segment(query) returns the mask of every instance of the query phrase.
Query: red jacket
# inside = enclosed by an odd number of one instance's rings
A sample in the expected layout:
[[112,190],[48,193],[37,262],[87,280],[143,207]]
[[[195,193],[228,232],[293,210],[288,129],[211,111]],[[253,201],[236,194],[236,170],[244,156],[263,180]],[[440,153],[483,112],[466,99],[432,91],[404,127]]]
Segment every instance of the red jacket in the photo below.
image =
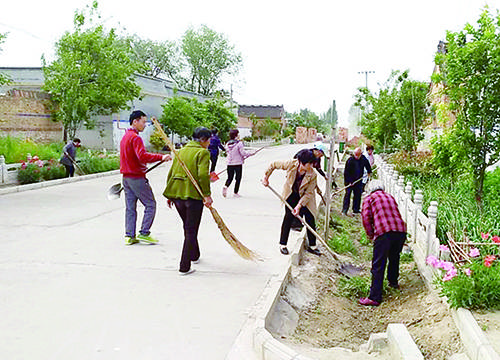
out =
[[146,152],[142,138],[138,135],[138,131],[130,127],[126,132],[121,141],[120,146],[120,172],[126,177],[133,177],[137,178],[144,177],[147,169],[146,163],[161,161],[164,155]]

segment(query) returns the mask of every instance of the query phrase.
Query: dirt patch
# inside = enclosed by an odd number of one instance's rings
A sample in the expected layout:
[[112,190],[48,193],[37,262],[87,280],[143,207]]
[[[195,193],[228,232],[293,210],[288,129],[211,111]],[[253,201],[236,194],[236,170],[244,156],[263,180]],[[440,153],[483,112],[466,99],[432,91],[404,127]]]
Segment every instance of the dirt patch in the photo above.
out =
[[480,327],[483,331],[496,352],[500,355],[500,311],[473,311],[472,313],[475,319]]
[[[419,274],[416,265],[409,254],[406,262],[400,265],[400,290],[387,288],[384,293],[384,300],[380,306],[375,308],[358,305],[358,296],[344,297],[339,292],[339,279],[345,276],[338,272],[339,266],[330,256],[325,255],[318,257],[307,254],[303,263],[292,271],[293,282],[315,284],[316,290],[316,297],[308,306],[300,310],[298,325],[293,335],[287,337],[286,341],[297,347],[309,346],[319,348],[327,348],[340,347],[356,351],[367,342],[371,334],[385,332],[389,323],[401,323],[405,324],[420,350],[426,359],[444,360],[453,354],[464,352],[457,328],[446,306],[437,295],[429,292]],[[360,245],[363,230],[360,217],[343,218],[339,211],[333,210],[332,217],[332,230],[345,232],[347,227],[355,248],[344,260],[363,267],[362,277],[369,281],[370,276],[371,244]],[[339,209],[341,200],[337,199],[332,209]]]

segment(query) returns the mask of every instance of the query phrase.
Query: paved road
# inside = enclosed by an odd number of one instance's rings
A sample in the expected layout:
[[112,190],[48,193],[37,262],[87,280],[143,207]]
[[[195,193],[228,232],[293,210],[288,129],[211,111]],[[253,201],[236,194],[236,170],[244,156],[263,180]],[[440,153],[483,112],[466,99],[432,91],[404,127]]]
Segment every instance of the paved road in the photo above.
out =
[[[271,159],[288,159],[304,145],[286,145],[266,149],[246,161],[240,193],[242,198],[222,198],[221,191],[225,177],[212,185],[214,204],[228,226],[240,241],[263,256],[266,261],[258,263],[248,262],[238,257],[221,236],[208,211],[204,212],[200,231],[201,263],[195,266],[197,272],[189,276],[178,276],[178,263],[183,239],[181,223],[176,211],[167,209],[162,193],[169,165],[161,167],[148,175],[158,202],[158,213],[151,233],[161,241],[159,245],[135,245],[126,247],[123,243],[124,211],[123,199],[112,201],[105,199],[108,187],[120,181],[119,175],[0,196],[0,359],[107,359],[224,359],[269,278],[286,264],[286,258],[278,253],[278,239],[283,209],[271,192],[260,185],[259,180]],[[283,173],[275,172],[270,183],[280,190],[284,178]],[[221,159],[217,167],[223,169],[226,160]]]

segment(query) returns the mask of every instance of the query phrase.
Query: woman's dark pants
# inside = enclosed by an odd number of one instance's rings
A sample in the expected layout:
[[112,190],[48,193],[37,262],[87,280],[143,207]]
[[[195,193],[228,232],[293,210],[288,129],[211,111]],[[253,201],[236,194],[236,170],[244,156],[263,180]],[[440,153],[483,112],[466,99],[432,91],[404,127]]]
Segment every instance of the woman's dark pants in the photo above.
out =
[[[283,221],[281,230],[280,243],[282,245],[287,245],[290,230],[293,220],[295,217],[289,209],[285,205],[285,215]],[[316,231],[315,224],[315,219],[313,215],[307,207],[302,207],[300,211],[300,216],[304,217],[307,224]],[[300,199],[300,194],[293,192],[286,200],[289,205],[293,208],[297,205]],[[307,234],[309,246],[316,246],[316,237],[311,231],[307,230]]]
[[187,200],[174,199],[173,201],[178,212],[183,222],[184,236],[184,242],[181,256],[179,272],[186,272],[190,270],[191,266],[191,261],[195,261],[199,259],[200,253],[197,237],[202,215],[204,205],[202,200],[187,199]]

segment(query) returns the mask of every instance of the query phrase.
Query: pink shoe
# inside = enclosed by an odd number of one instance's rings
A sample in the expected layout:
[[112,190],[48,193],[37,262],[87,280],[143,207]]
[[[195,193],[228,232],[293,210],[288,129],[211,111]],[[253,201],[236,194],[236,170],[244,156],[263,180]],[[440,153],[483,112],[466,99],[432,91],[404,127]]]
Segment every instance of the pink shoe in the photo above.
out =
[[242,196],[237,193],[234,193],[233,197],[234,196],[236,198],[241,198]]
[[222,193],[223,197],[227,197],[227,188],[225,185],[222,190]]
[[360,298],[359,303],[360,304],[366,306],[379,306],[380,304],[381,303],[372,300],[368,298]]

